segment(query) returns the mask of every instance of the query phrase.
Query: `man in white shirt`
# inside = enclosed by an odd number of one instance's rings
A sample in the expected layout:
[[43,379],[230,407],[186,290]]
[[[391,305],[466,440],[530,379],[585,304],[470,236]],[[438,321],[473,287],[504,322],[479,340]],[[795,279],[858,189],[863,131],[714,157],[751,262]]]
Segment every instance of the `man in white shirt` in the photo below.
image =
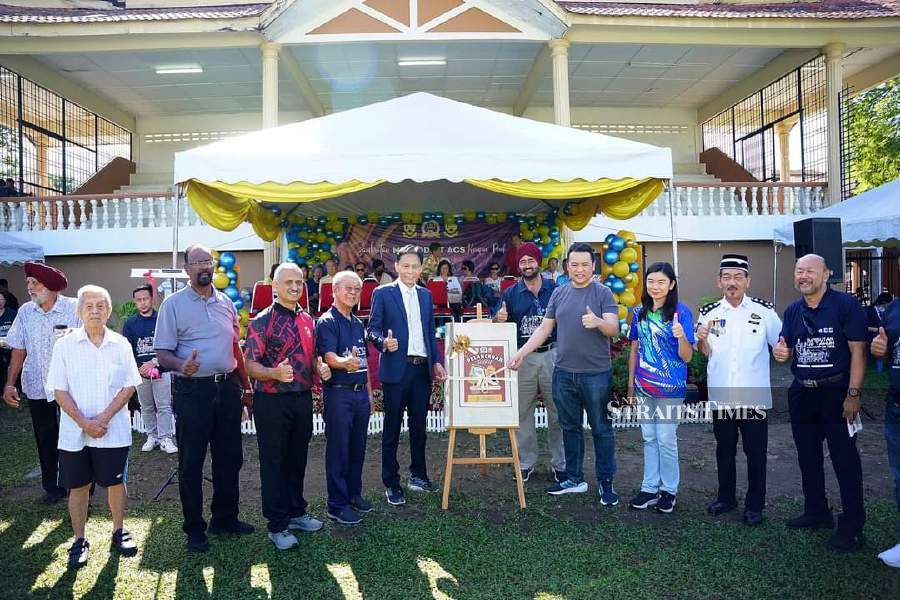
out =
[[696,347],[709,358],[707,373],[710,406],[713,410],[719,487],[717,498],[708,507],[709,514],[718,515],[736,509],[736,451],[738,435],[742,436],[748,471],[748,490],[745,498],[744,522],[749,525],[761,524],[765,498],[766,457],[768,432],[767,411],[772,405],[769,371],[769,347],[777,344],[782,325],[772,303],[745,295],[750,285],[749,262],[745,255],[725,254],[720,263],[717,285],[724,293],[723,299],[700,307]]
[[112,547],[124,556],[133,556],[138,552],[131,535],[124,527],[128,451],[131,444],[131,430],[127,404],[141,378],[133,358],[130,343],[122,336],[105,328],[112,309],[109,294],[104,288],[88,285],[79,289],[77,311],[84,325],[58,341],[53,350],[46,386],[48,398],[55,398],[62,411],[58,443],[63,484],[69,491],[69,511],[76,540],[69,550],[69,569],[81,568],[87,563],[89,544],[84,537],[91,483],[107,487],[113,524]]
[[393,282],[393,278],[385,270],[385,266],[383,261],[379,259],[375,259],[372,263],[373,273],[374,278],[378,281],[378,286],[387,285]]

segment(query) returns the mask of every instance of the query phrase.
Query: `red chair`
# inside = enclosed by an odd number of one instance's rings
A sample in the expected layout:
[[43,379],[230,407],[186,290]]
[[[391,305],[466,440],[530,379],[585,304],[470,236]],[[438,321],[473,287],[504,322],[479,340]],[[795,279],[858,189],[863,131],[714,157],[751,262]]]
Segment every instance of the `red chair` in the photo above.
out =
[[304,283],[301,292],[298,303],[301,308],[307,312],[309,312],[310,308],[309,303],[309,298],[308,287],[306,283]]
[[515,285],[518,279],[515,276],[507,275],[502,278],[500,286],[501,288],[501,293],[507,289]]
[[320,282],[319,287],[319,303],[317,315],[321,315],[333,305],[333,291],[331,283],[324,283]]
[[257,282],[254,286],[251,299],[250,314],[251,319],[255,317],[261,311],[273,304],[274,298],[273,285],[262,282]]
[[447,286],[447,282],[440,279],[430,279],[427,283],[427,289],[431,292],[433,301],[433,314],[435,319],[445,319],[448,321],[453,321],[453,312],[449,305]]
[[370,316],[371,310],[373,292],[379,285],[378,281],[372,277],[367,277],[362,283],[359,304],[358,302],[356,313],[359,318],[365,320]]
[[[463,293],[463,297],[465,298],[471,286],[475,283],[480,283],[480,279],[476,277],[464,277],[461,282]],[[477,318],[477,306],[463,306],[461,316],[464,321],[467,318]],[[482,318],[489,316],[489,307],[485,305],[482,305]]]

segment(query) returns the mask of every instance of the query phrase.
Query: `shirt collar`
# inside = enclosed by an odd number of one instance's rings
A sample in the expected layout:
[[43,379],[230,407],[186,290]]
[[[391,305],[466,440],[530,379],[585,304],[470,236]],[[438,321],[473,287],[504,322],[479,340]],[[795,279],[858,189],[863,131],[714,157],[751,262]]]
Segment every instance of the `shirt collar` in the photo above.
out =
[[292,311],[278,302],[276,301],[272,303],[273,310],[278,311],[286,315],[292,315],[294,316],[303,310],[298,305],[296,310]]
[[745,293],[741,301],[737,307],[732,306],[724,295],[722,296],[721,304],[725,310],[737,310],[748,307],[750,301],[749,296]]
[[402,293],[411,295],[417,292],[417,286],[415,285],[411,287],[408,286],[402,282],[398,282],[399,289]]
[[[83,327],[76,328],[70,335],[75,335],[78,342],[85,342],[93,344],[87,335],[85,328]],[[100,347],[104,346],[111,342],[111,338],[110,331],[107,327],[104,327],[104,335]]]
[[[552,281],[546,278],[541,277],[541,285],[539,293],[545,291],[543,290],[551,289],[556,286]],[[517,281],[516,288],[518,293],[531,293],[527,287],[525,283],[524,278],[520,277],[518,283]]]
[[211,302],[219,301],[217,296],[218,292],[214,287],[211,295],[208,300],[202,296],[189,284],[185,287],[187,295],[193,300]]

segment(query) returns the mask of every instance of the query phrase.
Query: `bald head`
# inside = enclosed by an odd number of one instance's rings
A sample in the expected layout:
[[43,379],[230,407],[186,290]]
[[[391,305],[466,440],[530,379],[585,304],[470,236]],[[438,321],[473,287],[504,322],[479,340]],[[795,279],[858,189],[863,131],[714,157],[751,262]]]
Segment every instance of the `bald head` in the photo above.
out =
[[795,282],[795,286],[805,297],[814,297],[824,294],[825,289],[830,272],[823,257],[816,254],[807,254],[797,260],[794,273]]
[[819,255],[810,253],[803,256],[797,260],[797,266],[815,266],[822,270],[827,270],[827,265],[824,257]]

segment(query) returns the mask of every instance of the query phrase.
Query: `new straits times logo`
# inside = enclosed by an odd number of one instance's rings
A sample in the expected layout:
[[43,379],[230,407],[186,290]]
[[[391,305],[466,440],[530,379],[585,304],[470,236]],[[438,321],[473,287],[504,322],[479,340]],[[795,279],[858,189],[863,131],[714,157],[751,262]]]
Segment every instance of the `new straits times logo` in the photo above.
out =
[[[646,402],[642,399],[635,399],[634,404],[624,404],[617,400],[608,402],[607,407],[611,420],[616,421],[624,420],[631,421],[663,422],[676,423],[682,422],[696,410],[696,405],[686,405],[679,399],[672,399],[667,403]],[[763,420],[767,418],[767,408],[762,406],[752,407],[742,407],[712,406],[719,417],[724,419]]]

